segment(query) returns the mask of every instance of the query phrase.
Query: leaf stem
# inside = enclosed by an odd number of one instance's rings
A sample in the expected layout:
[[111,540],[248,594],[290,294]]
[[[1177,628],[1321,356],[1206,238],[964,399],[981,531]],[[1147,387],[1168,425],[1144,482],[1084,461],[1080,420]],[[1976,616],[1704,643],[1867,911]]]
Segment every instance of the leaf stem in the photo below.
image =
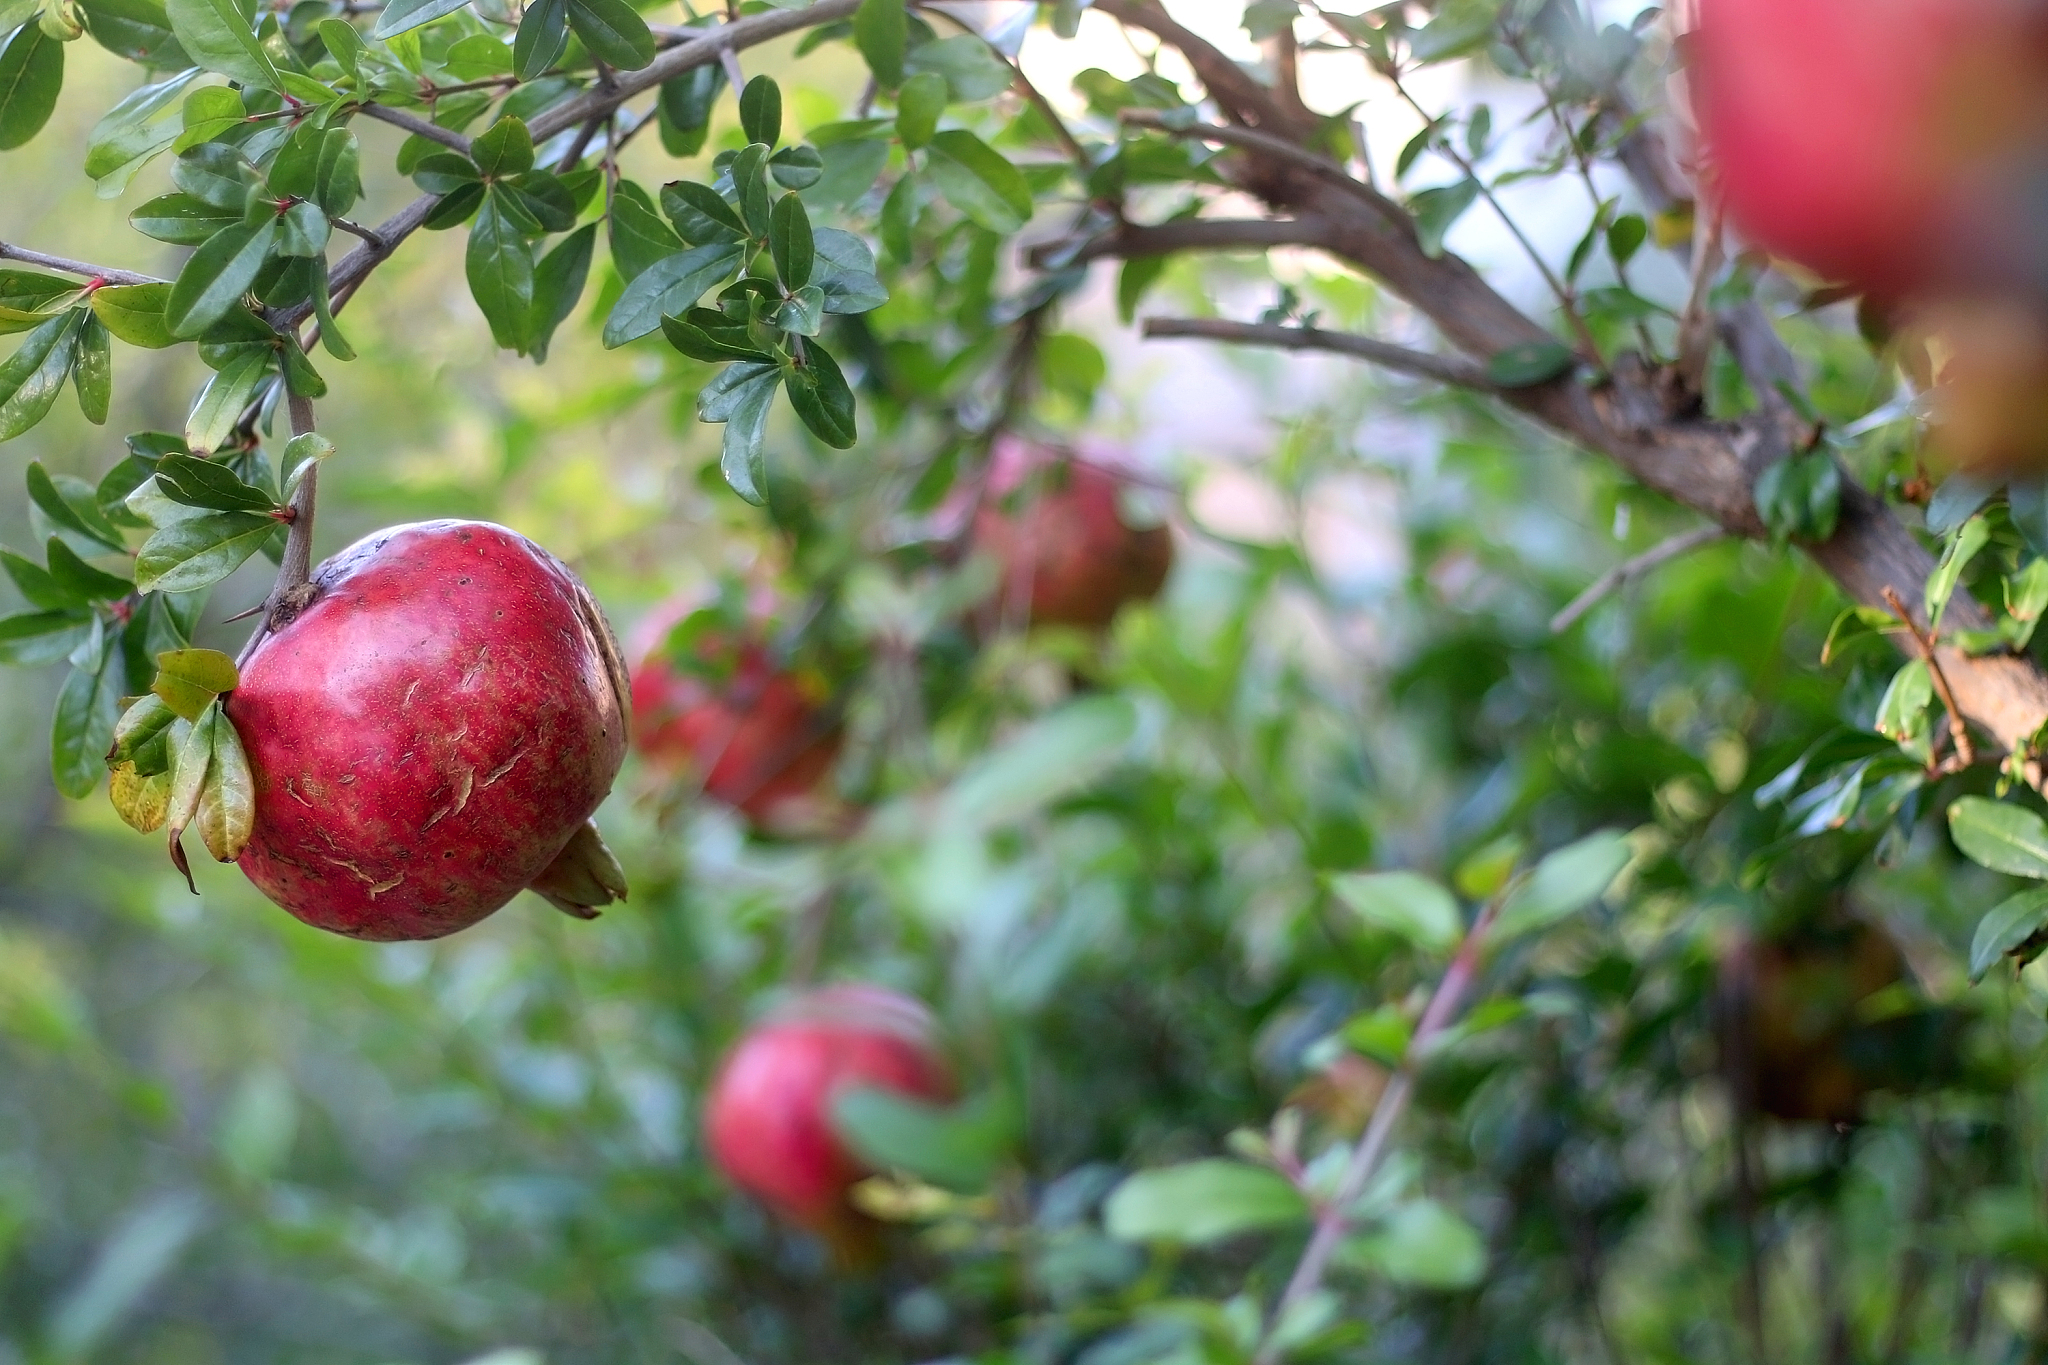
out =
[[1498,895],[1488,901],[1465,935],[1423,1013],[1399,1069],[1383,1093],[1342,1174],[1336,1192],[1317,1210],[1313,1233],[1273,1312],[1253,1365],[1275,1365],[1281,1354],[1276,1332],[1294,1307],[1316,1292],[1349,1222],[1348,1210],[1363,1191],[1385,1153],[1393,1129],[1412,1099],[1417,1060],[1454,1019],[1478,971],[1483,943],[1505,897]]

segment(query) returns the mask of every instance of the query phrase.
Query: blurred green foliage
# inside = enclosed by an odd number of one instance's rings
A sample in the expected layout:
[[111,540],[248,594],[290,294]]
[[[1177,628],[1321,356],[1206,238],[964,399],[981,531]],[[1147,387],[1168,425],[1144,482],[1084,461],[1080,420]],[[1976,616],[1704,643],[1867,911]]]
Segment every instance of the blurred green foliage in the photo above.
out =
[[[632,901],[580,926],[527,897],[476,929],[434,944],[358,945],[306,929],[209,864],[197,897],[99,801],[59,802],[46,775],[50,677],[16,671],[0,693],[0,868],[0,1361],[29,1363],[967,1361],[998,1365],[1243,1361],[1301,1246],[1302,1184],[1326,1186],[1442,966],[1444,892],[1416,917],[1380,909],[1352,873],[1407,868],[1456,888],[1463,917],[1538,855],[1606,830],[1627,864],[1607,894],[1504,943],[1485,963],[1483,1003],[1419,1066],[1417,1103],[1322,1296],[1279,1327],[1296,1359],[1729,1362],[1752,1358],[1737,1305],[1760,1283],[1773,1359],[2014,1359],[2046,1340],[2041,989],[1968,978],[1971,933],[2010,881],[1961,860],[1917,795],[1793,839],[1760,788],[1843,723],[1868,736],[1896,661],[1873,650],[1817,664],[1838,603],[1819,575],[1771,547],[1719,544],[1660,568],[1555,635],[1550,616],[1603,568],[1687,524],[1674,510],[1473,399],[1259,353],[1177,364],[1125,349],[1104,286],[1047,315],[1023,423],[1137,445],[1169,488],[1181,559],[1164,598],[1126,611],[1104,640],[1051,630],[978,639],[960,621],[961,575],[903,520],[928,511],[973,442],[1005,317],[1030,311],[985,224],[949,224],[876,314],[833,335],[859,361],[876,436],[833,456],[774,413],[763,511],[732,497],[691,401],[713,371],[651,339],[606,352],[600,333],[625,281],[609,262],[539,369],[497,355],[471,304],[454,234],[412,242],[347,313],[359,362],[328,366],[322,545],[401,519],[464,515],[504,520],[572,561],[624,626],[671,592],[740,578],[820,606],[811,643],[836,669],[852,740],[835,780],[874,814],[842,842],[765,841],[631,767],[599,820],[631,873]],[[893,1172],[861,1195],[892,1223],[885,1266],[856,1276],[727,1186],[702,1158],[697,1103],[721,1052],[779,988],[811,972],[885,982],[934,1002],[977,1107],[949,1133],[951,1171]],[[1726,978],[1753,946],[1837,929],[1845,906],[1895,939],[1910,967],[1830,1042],[1875,1092],[1856,1126],[1779,1121],[1730,1102]],[[0,205],[0,235],[153,269],[74,170],[87,127],[124,83],[113,60],[78,43],[54,124],[5,169],[52,192]],[[1152,289],[1186,306],[1254,297],[1331,326],[1399,325],[1400,307],[1323,265],[1232,259],[1172,262]],[[789,128],[811,130],[852,113],[866,73],[840,45],[795,58],[793,39],[748,58],[782,76]],[[1852,422],[1887,396],[1887,373],[1841,328],[1790,327],[1822,412]],[[185,353],[120,351],[112,432],[170,423],[202,375]],[[67,406],[0,454],[0,487],[33,461],[95,479],[120,451]],[[259,558],[217,593],[199,640],[231,651],[269,573]],[[364,125],[369,205],[396,208],[395,132]],[[697,177],[742,141],[729,95],[682,166]],[[1204,443],[1202,388],[1265,407]],[[652,138],[627,149],[627,172],[667,180],[679,162]],[[1849,455],[1875,481],[1907,460],[1881,433]],[[0,541],[32,544],[26,507],[0,503]],[[1113,102],[1139,85],[1089,77],[1076,85]],[[121,202],[165,189],[160,163]],[[1462,6],[1439,6],[1447,57]],[[1605,229],[1618,262],[1643,236]],[[1722,372],[1723,409],[1749,400]]]

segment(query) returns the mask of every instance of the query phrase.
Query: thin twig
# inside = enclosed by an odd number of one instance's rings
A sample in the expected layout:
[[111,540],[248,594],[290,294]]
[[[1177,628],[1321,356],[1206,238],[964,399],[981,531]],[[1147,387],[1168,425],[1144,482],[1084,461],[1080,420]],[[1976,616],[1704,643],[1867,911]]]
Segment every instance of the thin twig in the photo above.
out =
[[1488,901],[1464,937],[1416,1027],[1401,1066],[1386,1087],[1330,1198],[1317,1210],[1312,1235],[1272,1314],[1263,1342],[1255,1356],[1253,1365],[1276,1365],[1281,1349],[1274,1333],[1295,1306],[1316,1292],[1349,1222],[1350,1207],[1362,1193],[1383,1156],[1394,1127],[1411,1101],[1417,1062],[1456,1016],[1478,972],[1483,943],[1505,897],[1498,895]]
[[360,105],[360,112],[366,116],[402,129],[417,136],[439,143],[465,155],[470,153],[471,139],[459,132],[433,123],[405,111],[374,103]]
[[1947,714],[1949,731],[1954,750],[1953,758],[1942,767],[1968,768],[1977,762],[1974,746],[1961,710],[1938,658],[1936,643],[1931,633],[1920,627],[1895,589],[1888,584],[1881,590],[1885,601],[1902,622],[1918,648]]
[[1284,160],[1352,194],[1378,211],[1398,213],[1398,209],[1376,190],[1354,177],[1338,163],[1287,140],[1252,128],[1205,124],[1176,125],[1168,122],[1161,112],[1146,110],[1124,110],[1120,115],[1121,121],[1129,125],[1155,129],[1173,136],[1228,145]]
[[354,236],[367,243],[374,248],[382,248],[383,241],[374,230],[342,217],[333,217],[329,220],[335,228]]
[[595,135],[603,126],[608,115],[591,118],[583,123],[571,145],[556,165],[555,170],[556,175],[566,174],[575,169],[582,159]]
[[1563,634],[1598,603],[1630,582],[1673,559],[1725,538],[1728,533],[1720,526],[1708,525],[1675,535],[1602,574],[1553,617],[1550,623],[1551,634]]
[[166,283],[155,277],[51,255],[0,241],[0,259],[12,260],[62,272],[99,280],[105,284],[121,286]]
[[[1574,292],[1559,276],[1498,199],[1493,190],[1478,174],[1471,162],[1445,140],[1433,149],[1453,163],[1476,187],[1479,196],[1486,201],[1538,270],[1555,296],[1585,351],[1586,359],[1605,368],[1597,341],[1579,310]],[[1390,80],[1397,92],[1428,124],[1436,121],[1396,77]]]
[[1357,357],[1393,371],[1486,393],[1497,389],[1482,368],[1460,358],[1421,352],[1368,337],[1303,326],[1246,323],[1217,319],[1149,317],[1142,322],[1142,334],[1148,338],[1194,338],[1298,350],[1326,351]]

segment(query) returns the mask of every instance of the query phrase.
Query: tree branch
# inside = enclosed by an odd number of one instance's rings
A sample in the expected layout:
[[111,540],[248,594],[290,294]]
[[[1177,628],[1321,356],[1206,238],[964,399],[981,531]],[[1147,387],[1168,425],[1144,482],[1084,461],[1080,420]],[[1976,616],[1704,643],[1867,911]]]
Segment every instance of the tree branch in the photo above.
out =
[[472,140],[462,133],[438,125],[402,110],[375,103],[365,103],[359,107],[359,112],[366,116],[438,143],[466,156],[469,152]]
[[1382,1093],[1366,1129],[1358,1141],[1330,1198],[1317,1209],[1312,1235],[1273,1312],[1253,1365],[1275,1365],[1281,1356],[1276,1333],[1294,1307],[1317,1290],[1350,1220],[1350,1207],[1362,1193],[1383,1156],[1394,1128],[1412,1097],[1417,1062],[1457,1015],[1478,972],[1484,942],[1505,897],[1498,895],[1488,901],[1466,933],[1417,1024],[1399,1068]]
[[[1428,256],[1405,214],[1371,210],[1352,192],[1292,157],[1255,155],[1225,162],[1225,180],[1284,217],[1271,223],[1193,220],[1140,229],[1120,224],[1089,241],[1040,247],[1033,259],[1068,253],[1067,259],[1166,254],[1176,250],[1312,245],[1362,271],[1422,312],[1449,343],[1473,358],[1491,357],[1514,346],[1555,343],[1552,334],[1505,299],[1471,265],[1453,255]],[[1766,534],[1751,493],[1756,474],[1774,455],[1812,434],[1781,399],[1738,421],[1705,420],[1680,394],[1668,367],[1624,353],[1597,386],[1571,378],[1504,392],[1501,400],[1558,435],[1613,460],[1640,483],[1709,518],[1730,534],[1758,539]],[[1934,559],[1875,494],[1845,478],[1835,532],[1828,541],[1800,546],[1855,602],[1883,608],[1885,587],[1918,604]],[[2030,661],[2006,654],[1975,657],[1943,644],[1937,657],[1965,717],[2007,750],[2023,748],[2048,716],[2048,677]],[[1180,49],[1228,121],[1307,146],[1316,131],[1280,108],[1267,90],[1223,54],[1171,19],[1155,0],[1095,0],[1097,8]],[[1751,304],[1723,316],[1723,335],[1766,382],[1791,372],[1789,356],[1764,310]],[[1666,160],[1644,139],[1629,157],[1660,192],[1671,189]],[[1974,600],[1960,594],[1947,610],[1953,626],[1985,629],[1989,617]],[[2039,787],[2044,772],[2030,762],[2028,779]]]
[[590,91],[534,118],[529,129],[536,144],[589,119],[602,117],[629,99],[693,68],[720,60],[723,52],[753,46],[793,32],[850,17],[858,7],[860,0],[822,0],[803,10],[774,10],[714,28],[661,53],[650,65],[637,71],[617,73],[611,89]]
[[1435,355],[1359,335],[1327,331],[1311,327],[1245,323],[1219,319],[1150,317],[1143,320],[1141,334],[1148,338],[1197,338],[1294,350],[1326,351],[1353,356],[1396,372],[1474,390],[1490,392],[1498,390],[1481,368],[1461,358]]
[[120,286],[165,283],[155,277],[50,255],[0,241],[0,259],[16,261],[49,269],[99,280],[106,284]]
[[1629,559],[1600,576],[1553,617],[1549,625],[1552,634],[1562,634],[1607,596],[1666,562],[1724,538],[1727,533],[1718,525],[1708,525],[1676,535]]
[[1281,157],[1343,189],[1391,218],[1400,219],[1403,211],[1371,187],[1352,176],[1340,164],[1285,139],[1250,128],[1200,124],[1175,125],[1167,122],[1162,112],[1150,110],[1124,110],[1120,116],[1122,123],[1155,129],[1177,137],[1219,143],[1262,154]]

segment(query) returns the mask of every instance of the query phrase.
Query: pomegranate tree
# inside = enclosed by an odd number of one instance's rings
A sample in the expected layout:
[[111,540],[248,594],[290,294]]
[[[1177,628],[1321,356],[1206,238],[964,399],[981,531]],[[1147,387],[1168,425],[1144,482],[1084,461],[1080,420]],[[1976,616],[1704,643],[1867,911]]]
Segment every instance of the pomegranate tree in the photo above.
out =
[[713,1160],[732,1181],[793,1221],[842,1244],[859,1219],[845,1201],[846,1190],[870,1172],[835,1132],[830,1111],[835,1094],[852,1087],[873,1087],[916,1099],[942,1101],[953,1098],[953,1079],[935,1044],[933,1018],[921,1002],[870,984],[826,987],[799,995],[745,1035],[723,1063],[707,1100],[706,1133]]
[[1694,103],[1714,179],[1733,225],[1752,243],[1825,275],[1889,297],[1973,282],[2026,265],[2026,235],[2011,192],[2020,162],[2038,153],[2045,51],[2040,13],[2020,0],[1700,0],[1688,67]]
[[684,596],[655,609],[634,633],[631,687],[636,747],[656,772],[695,781],[708,796],[740,811],[758,827],[775,830],[807,828],[819,823],[825,802],[817,793],[839,754],[842,737],[822,680],[776,665],[761,613],[737,627],[722,622],[694,630],[681,652],[668,649],[673,632],[686,621],[702,624],[695,597]]
[[255,791],[255,827],[238,863],[260,890],[305,923],[352,937],[377,940],[436,938],[474,924],[530,885],[562,909],[583,915],[625,890],[617,868],[588,820],[610,789],[627,745],[626,682],[606,620],[585,586],[552,555],[512,531],[486,522],[436,521],[380,530],[317,568],[304,609],[271,630],[245,662],[225,708],[246,749]]
[[1173,557],[1171,532],[1163,525],[1133,526],[1121,505],[1128,480],[1102,464],[1008,435],[998,439],[991,460],[988,484],[974,518],[971,538],[976,551],[992,557],[1002,568],[1001,604],[1027,604],[1031,622],[1095,629],[1106,627],[1125,603],[1155,597],[1165,582]]

